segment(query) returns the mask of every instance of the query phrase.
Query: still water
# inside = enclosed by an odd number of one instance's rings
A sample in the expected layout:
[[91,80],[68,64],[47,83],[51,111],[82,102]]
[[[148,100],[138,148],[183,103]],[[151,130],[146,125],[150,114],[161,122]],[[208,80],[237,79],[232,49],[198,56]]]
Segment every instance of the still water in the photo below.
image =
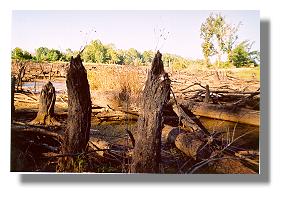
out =
[[[35,93],[39,93],[42,89],[42,87],[49,81],[37,81],[33,82],[24,82],[23,85],[23,89],[26,90],[30,90],[34,92]],[[51,82],[55,88],[56,92],[58,93],[62,93],[66,91],[66,82],[64,81],[51,81]]]

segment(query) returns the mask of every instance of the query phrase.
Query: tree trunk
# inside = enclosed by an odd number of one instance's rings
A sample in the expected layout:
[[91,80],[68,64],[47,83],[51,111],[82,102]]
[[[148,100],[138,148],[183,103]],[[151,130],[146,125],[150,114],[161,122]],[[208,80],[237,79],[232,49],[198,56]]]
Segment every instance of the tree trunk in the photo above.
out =
[[218,47],[217,52],[218,60],[217,58],[218,64],[218,68],[220,68],[220,65],[222,53],[222,42],[221,38],[218,38]]
[[206,67],[210,67],[210,63],[209,58],[210,57],[206,56],[203,58],[205,59],[205,63]]
[[13,75],[11,78],[11,113],[12,119],[15,111],[14,99],[15,87],[15,78]]
[[260,124],[260,111],[253,110],[244,108],[242,108],[235,110],[231,109],[228,107],[222,105],[218,105],[201,103],[195,103],[194,105],[190,105],[191,111],[196,115],[217,119],[228,121],[230,121],[240,123],[251,125],[259,126]]
[[169,100],[170,96],[170,81],[167,73],[165,73],[162,60],[161,61],[162,54],[158,51],[153,60],[151,70],[148,75],[148,78],[145,84],[145,88],[143,92],[143,112],[139,119],[138,124],[138,139],[137,137],[131,168],[131,172],[136,173],[158,173],[159,171],[160,154],[161,146],[161,134],[163,126],[163,116],[162,110]]
[[204,101],[204,103],[209,103],[210,99],[210,94],[209,85],[206,85],[206,91]]
[[48,83],[44,85],[40,94],[39,103],[39,109],[36,117],[32,122],[31,120],[30,124],[35,125],[60,125],[60,124],[54,117],[54,107],[56,98],[55,89],[50,81]]
[[[28,65],[27,63],[23,61],[20,61],[16,64],[18,65],[17,78],[17,91],[21,90],[22,91],[23,78],[24,78],[26,71],[26,66]],[[20,86],[20,90],[19,88]]]
[[[89,85],[87,78],[87,74],[82,62],[80,55],[75,58],[71,58],[70,66],[67,71],[67,78],[66,82],[68,94],[68,122],[64,137],[64,143],[62,149],[63,154],[70,154],[83,153],[86,151],[90,133],[91,117],[91,103]],[[63,157],[59,163],[58,171],[62,171],[73,172],[77,170],[77,163],[80,164],[79,157]]]

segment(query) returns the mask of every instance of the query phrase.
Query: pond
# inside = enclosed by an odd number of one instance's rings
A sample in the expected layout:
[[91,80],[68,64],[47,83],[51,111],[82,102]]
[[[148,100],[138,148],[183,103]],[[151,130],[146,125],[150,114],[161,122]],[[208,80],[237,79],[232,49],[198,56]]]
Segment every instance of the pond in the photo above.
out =
[[[42,89],[42,88],[48,81],[49,80],[44,81],[38,80],[31,82],[24,82],[22,87],[23,87],[24,90],[30,90],[35,93],[39,93]],[[51,82],[55,88],[56,92],[59,93],[63,93],[67,90],[66,87],[66,82],[62,80],[54,80],[56,81],[51,81]]]
[[[242,124],[233,122],[225,121],[203,117],[200,118],[201,123],[207,128],[210,133],[221,132],[224,140],[231,139],[237,139],[233,142],[233,146],[239,147],[244,150],[259,150],[259,127],[257,126]],[[126,134],[126,129],[128,129],[132,132],[135,137],[137,136],[137,123],[134,121],[115,121],[113,122],[104,122],[100,124],[92,122],[91,127],[91,135],[103,139],[107,139],[108,141],[115,140],[121,140],[121,144],[123,144],[122,141],[129,137]],[[172,128],[168,125],[166,125],[164,130],[168,131]]]

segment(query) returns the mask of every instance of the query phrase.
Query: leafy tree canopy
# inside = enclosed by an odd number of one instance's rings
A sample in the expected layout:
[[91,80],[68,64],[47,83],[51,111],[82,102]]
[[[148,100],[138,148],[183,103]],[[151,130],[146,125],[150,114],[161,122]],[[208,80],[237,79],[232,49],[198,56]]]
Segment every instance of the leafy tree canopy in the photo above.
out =
[[251,49],[252,43],[251,43],[248,41],[243,41],[234,48],[231,56],[230,59],[233,63],[233,65],[239,68],[240,67],[246,67],[252,65],[256,66],[259,64],[260,60],[260,55],[258,51],[251,51]]

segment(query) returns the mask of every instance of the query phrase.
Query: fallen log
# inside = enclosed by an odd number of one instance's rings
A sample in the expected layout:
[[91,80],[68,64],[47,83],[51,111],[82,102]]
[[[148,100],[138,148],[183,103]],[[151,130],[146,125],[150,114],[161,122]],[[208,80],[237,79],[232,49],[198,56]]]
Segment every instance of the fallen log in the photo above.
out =
[[[91,137],[90,138],[88,146],[92,149],[95,150],[106,149],[110,149],[111,147],[111,146],[108,142],[97,138]],[[96,153],[100,156],[102,156],[103,158],[104,154],[104,151],[97,151]]]
[[38,99],[31,97],[23,93],[15,93],[15,97],[26,99],[28,100],[37,102]]
[[121,111],[110,111],[108,112],[100,112],[96,115],[96,119],[97,117],[101,122],[104,121],[121,121],[125,120],[132,121],[137,121],[138,119],[138,115],[126,113]]
[[196,115],[191,112],[191,111],[186,109],[184,106],[177,104],[173,104],[172,109],[173,107],[173,110],[177,115],[180,119],[182,123],[186,126],[191,128],[191,129],[195,131],[199,129],[201,129],[206,135],[210,135],[210,133],[208,131],[196,116]]
[[[240,95],[252,95],[252,94],[256,95],[260,94],[260,91],[237,91],[221,90],[211,90],[211,93],[221,94],[225,94]],[[196,90],[183,91],[182,93],[184,94],[194,92],[202,92],[200,91],[206,92],[206,90],[204,89],[194,89]]]
[[46,130],[42,128],[32,126],[28,126],[20,125],[14,122],[12,123],[11,129],[12,135],[22,134],[23,135],[32,135],[36,136],[39,135],[43,136],[50,137],[60,143],[64,142],[63,141],[63,139],[62,135],[59,134],[51,131]]
[[[174,146],[186,155],[192,158],[186,162],[195,165],[191,168],[190,168],[188,172],[195,173],[196,171],[199,173],[202,171],[202,173],[206,171],[211,173],[237,174],[253,174],[258,173],[259,169],[259,163],[251,159],[239,154],[238,151],[232,155],[234,156],[224,155],[220,158],[216,157],[211,153],[213,152],[210,146],[210,142],[203,140],[199,134],[197,133],[175,127],[166,126],[162,131],[162,142],[170,145]],[[206,168],[205,171],[201,170]]]
[[20,99],[16,97],[15,96],[14,101],[28,103],[34,104],[37,102],[34,101],[22,99]]
[[41,153],[59,153],[62,141],[62,137],[57,133],[40,128],[36,127],[28,126],[18,125],[13,122],[11,128],[11,171],[39,171],[39,168],[43,168],[42,163],[39,159],[41,158]]
[[216,119],[228,121],[240,123],[251,125],[260,126],[260,111],[253,110],[244,108],[240,108],[240,109],[227,106],[223,105],[218,105],[202,103],[197,103],[193,104],[189,104],[188,109],[192,111],[195,115],[211,118]]
[[171,127],[167,126],[169,127],[164,128],[162,132],[162,142],[166,143],[166,144],[175,146],[178,149],[186,155],[190,157],[194,160],[198,160],[202,159],[209,158],[211,154],[211,151],[209,147],[206,143],[202,138],[202,134],[198,132],[188,131],[185,130],[180,128],[175,127]]

